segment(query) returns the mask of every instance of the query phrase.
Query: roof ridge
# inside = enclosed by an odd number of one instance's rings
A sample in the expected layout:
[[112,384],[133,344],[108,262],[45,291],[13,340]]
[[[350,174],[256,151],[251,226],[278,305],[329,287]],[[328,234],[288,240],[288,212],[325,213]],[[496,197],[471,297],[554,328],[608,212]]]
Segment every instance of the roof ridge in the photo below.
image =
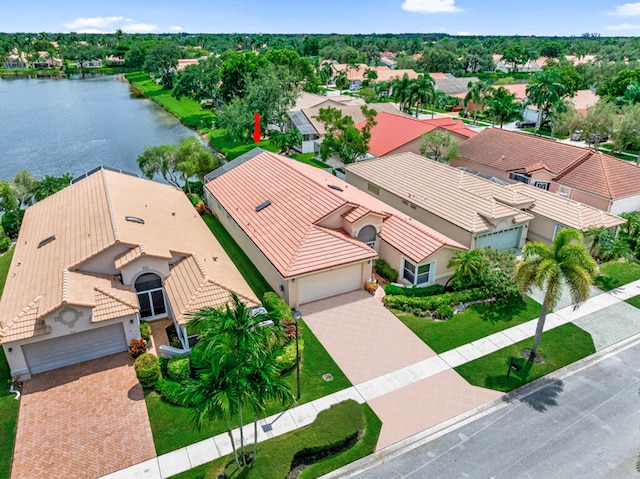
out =
[[33,299],[21,310],[11,319],[0,327],[0,337],[4,337],[10,332],[12,328],[11,326],[17,323],[17,320],[23,317],[28,311],[32,309],[38,305],[42,295],[39,295]]
[[99,286],[94,286],[94,291],[98,292],[129,307],[136,309],[139,309],[139,305],[131,303],[127,301],[123,298],[108,291]]
[[325,227],[319,225],[313,224],[311,228],[316,228],[337,238],[346,240],[347,241],[366,250],[373,250],[364,243],[350,236],[343,234],[338,231]]
[[[591,157],[592,157],[595,152],[592,150],[587,150],[584,154],[579,157],[560,171],[558,173],[554,179],[556,181],[560,178],[564,176],[571,171]],[[573,146],[572,144],[568,146]]]
[[[609,197],[613,198],[612,184],[609,180],[609,169],[607,168],[607,164],[604,160],[604,156],[600,151],[596,151],[598,161],[600,162],[603,173],[605,185],[609,194]],[[623,159],[619,161],[624,161]]]
[[103,182],[109,213],[111,220],[114,235],[114,239],[116,243],[120,241],[120,237],[114,210],[113,211],[113,206],[109,189],[105,172],[106,170],[102,169],[100,172],[102,176]]
[[66,304],[68,300],[69,294],[69,270],[65,268],[62,272],[63,279],[62,280],[62,287],[61,304]]

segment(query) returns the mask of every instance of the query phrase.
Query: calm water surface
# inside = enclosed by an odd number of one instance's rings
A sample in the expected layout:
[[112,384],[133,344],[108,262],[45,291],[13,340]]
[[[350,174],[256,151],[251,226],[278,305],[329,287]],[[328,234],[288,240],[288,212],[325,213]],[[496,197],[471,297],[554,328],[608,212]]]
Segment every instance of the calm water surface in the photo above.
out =
[[57,175],[68,173],[77,176],[101,164],[139,173],[136,160],[146,145],[177,144],[197,133],[180,124],[177,119],[149,100],[137,96],[123,76],[112,76],[76,77],[56,79],[6,78],[0,80],[0,179],[12,180],[19,169],[29,170],[36,178],[48,174]]

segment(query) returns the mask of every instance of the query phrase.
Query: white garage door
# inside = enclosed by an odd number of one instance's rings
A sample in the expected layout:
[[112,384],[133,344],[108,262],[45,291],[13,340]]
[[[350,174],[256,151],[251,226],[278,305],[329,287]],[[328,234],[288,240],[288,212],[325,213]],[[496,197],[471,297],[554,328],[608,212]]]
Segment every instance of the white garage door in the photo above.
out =
[[523,226],[519,226],[513,228],[505,229],[484,234],[478,235],[476,243],[476,248],[489,247],[499,250],[514,249],[519,248],[519,245]]
[[361,265],[356,265],[350,267],[319,274],[299,279],[299,303],[302,304],[309,302],[362,288],[363,284],[361,278]]
[[24,345],[22,347],[30,372],[34,374],[89,360],[124,351],[128,349],[122,322],[114,325],[98,328],[87,331]]

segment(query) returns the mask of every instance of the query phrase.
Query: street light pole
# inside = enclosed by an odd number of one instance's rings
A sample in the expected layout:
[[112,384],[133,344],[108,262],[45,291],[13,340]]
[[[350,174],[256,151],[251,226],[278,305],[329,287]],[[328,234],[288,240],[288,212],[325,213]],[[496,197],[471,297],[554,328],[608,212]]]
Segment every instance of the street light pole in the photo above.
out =
[[300,371],[299,348],[299,327],[298,322],[301,317],[301,313],[297,310],[295,308],[292,312],[292,316],[295,322],[296,334],[296,364],[297,386],[297,399],[300,399]]

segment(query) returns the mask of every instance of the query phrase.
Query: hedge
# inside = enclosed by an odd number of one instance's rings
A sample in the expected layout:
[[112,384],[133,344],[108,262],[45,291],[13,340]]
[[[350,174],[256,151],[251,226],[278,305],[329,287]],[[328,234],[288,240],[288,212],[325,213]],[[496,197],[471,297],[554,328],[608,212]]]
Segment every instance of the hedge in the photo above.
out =
[[291,309],[286,302],[275,293],[273,292],[266,292],[263,296],[263,305],[269,313],[275,313],[275,314],[280,322],[284,319],[288,319],[294,321],[293,317],[291,313]]
[[162,399],[167,402],[174,405],[184,407],[193,407],[194,405],[189,399],[183,396],[185,390],[185,386],[175,381],[163,378],[157,381],[155,385],[155,389]]
[[160,369],[158,357],[149,353],[144,353],[137,358],[134,364],[134,367],[138,380],[144,388],[152,388],[160,378]]
[[381,259],[375,260],[375,268],[378,275],[387,280],[391,282],[396,282],[398,279],[398,272],[391,267],[388,263]]
[[0,253],[5,253],[9,248],[11,244],[11,239],[7,236],[4,236],[0,237]]
[[[282,354],[276,357],[276,359],[283,373],[293,368],[296,364],[296,341],[292,340],[287,343],[283,348]],[[304,348],[304,341],[302,337],[298,338],[299,347],[298,355],[301,359]]]
[[387,284],[385,287],[385,294],[390,295],[399,295],[413,297],[428,296],[439,295],[445,293],[445,287],[439,284],[435,284],[425,287],[404,287],[391,284]]
[[415,297],[403,295],[385,295],[384,302],[387,307],[413,312],[416,310],[429,311],[434,311],[443,305],[454,305],[461,302],[465,303],[487,298],[487,290],[484,288],[475,288],[456,292],[446,293],[440,295],[432,296]]

